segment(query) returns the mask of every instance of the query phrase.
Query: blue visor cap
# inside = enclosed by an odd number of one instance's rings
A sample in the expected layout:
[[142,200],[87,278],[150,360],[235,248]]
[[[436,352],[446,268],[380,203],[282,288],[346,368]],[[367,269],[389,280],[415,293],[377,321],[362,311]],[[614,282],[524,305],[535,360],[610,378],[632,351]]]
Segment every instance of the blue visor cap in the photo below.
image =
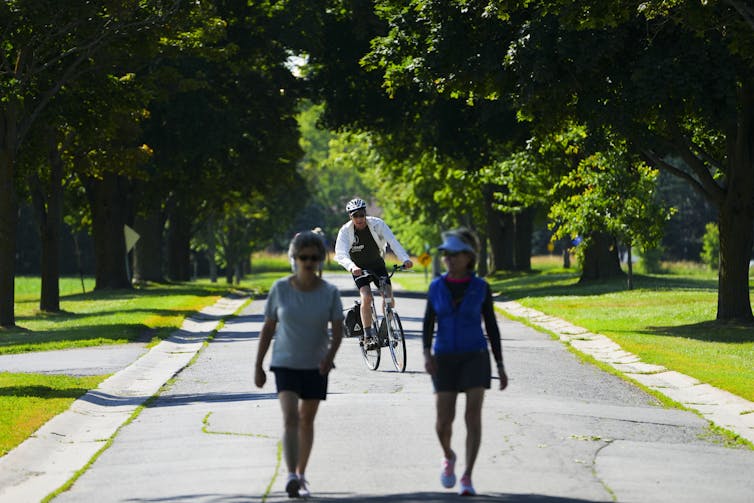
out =
[[474,254],[474,250],[471,246],[455,235],[449,235],[444,238],[443,243],[438,246],[438,250],[447,252],[451,253],[466,252]]

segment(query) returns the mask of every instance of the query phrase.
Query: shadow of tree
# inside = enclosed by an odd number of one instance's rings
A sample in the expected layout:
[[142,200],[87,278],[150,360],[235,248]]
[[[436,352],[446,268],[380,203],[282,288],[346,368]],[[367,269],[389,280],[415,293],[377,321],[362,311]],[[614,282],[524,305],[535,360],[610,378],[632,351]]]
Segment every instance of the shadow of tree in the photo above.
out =
[[6,386],[0,387],[0,396],[25,397],[42,398],[46,399],[65,398],[78,398],[87,393],[88,389],[84,388],[70,388],[62,389],[54,388],[42,385],[26,385],[22,386]]
[[651,326],[640,332],[648,335],[685,338],[708,342],[739,343],[745,343],[754,342],[754,330],[750,324],[748,325],[729,323],[722,323],[715,321],[707,321],[699,323],[675,326]]
[[[503,297],[514,300],[525,297],[541,297],[545,296],[574,297],[599,295],[627,291],[626,279],[599,280],[580,282],[578,276],[574,273],[545,274],[519,273],[515,274],[496,275],[488,279],[494,292],[502,292]],[[716,279],[666,275],[638,275],[634,276],[634,289],[659,291],[668,290],[680,291],[687,290],[717,292],[718,284]]]
[[[327,503],[343,503],[348,502],[371,503],[430,503],[457,502],[459,497],[455,492],[429,492],[399,493],[380,495],[361,495],[350,493],[325,493],[316,494],[316,501]],[[288,498],[282,493],[274,492],[269,495],[261,496],[252,496],[239,494],[231,495],[209,494],[205,493],[172,495],[168,497],[126,499],[122,501],[135,502],[197,501],[224,503],[247,503],[267,501],[268,497],[272,497],[276,501]],[[491,493],[489,494],[478,494],[472,498],[474,502],[542,503],[599,503],[599,501],[574,498],[529,494]]]

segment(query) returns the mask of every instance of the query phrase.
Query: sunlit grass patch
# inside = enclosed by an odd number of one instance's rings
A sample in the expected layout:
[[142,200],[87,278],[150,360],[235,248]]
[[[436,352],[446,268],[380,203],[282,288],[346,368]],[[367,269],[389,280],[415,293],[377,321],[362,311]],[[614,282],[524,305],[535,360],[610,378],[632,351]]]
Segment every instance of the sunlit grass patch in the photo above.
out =
[[53,375],[0,373],[0,455],[4,455],[19,444],[51,418],[67,409],[73,401],[91,389],[96,387],[108,376],[98,376],[76,377]]

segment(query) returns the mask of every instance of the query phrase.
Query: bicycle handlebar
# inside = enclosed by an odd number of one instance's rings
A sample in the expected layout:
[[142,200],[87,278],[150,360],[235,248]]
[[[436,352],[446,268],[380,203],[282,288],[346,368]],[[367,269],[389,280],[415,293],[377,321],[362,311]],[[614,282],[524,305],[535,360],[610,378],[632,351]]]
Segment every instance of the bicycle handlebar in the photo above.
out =
[[[407,270],[404,265],[394,264],[392,268],[392,271],[388,273],[387,277],[390,278],[398,271],[403,271]],[[376,278],[379,278],[375,273],[367,269],[362,268],[362,274],[359,278],[367,277],[368,276],[372,276]]]

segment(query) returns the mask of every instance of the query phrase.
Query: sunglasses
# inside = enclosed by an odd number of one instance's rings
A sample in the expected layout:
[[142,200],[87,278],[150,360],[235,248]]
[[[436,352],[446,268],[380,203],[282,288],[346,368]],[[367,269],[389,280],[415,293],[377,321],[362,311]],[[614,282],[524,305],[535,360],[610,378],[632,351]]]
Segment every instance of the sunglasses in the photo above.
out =
[[363,218],[366,216],[366,212],[360,211],[359,212],[355,212],[351,214],[351,218]]
[[305,262],[306,261],[310,261],[317,262],[321,260],[321,257],[317,255],[298,255],[298,259]]

